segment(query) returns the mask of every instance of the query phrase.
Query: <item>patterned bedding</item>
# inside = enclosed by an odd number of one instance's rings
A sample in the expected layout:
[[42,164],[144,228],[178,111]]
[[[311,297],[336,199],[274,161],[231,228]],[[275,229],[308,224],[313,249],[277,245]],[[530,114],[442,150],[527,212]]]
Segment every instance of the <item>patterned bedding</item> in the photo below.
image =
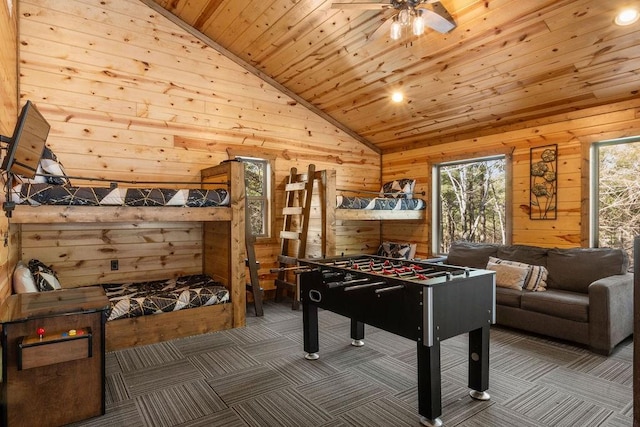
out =
[[106,284],[102,285],[110,302],[110,307],[107,321],[173,311],[202,306],[206,306],[229,302],[229,293],[226,288],[206,275],[189,275],[171,279],[145,282],[121,284]]
[[422,210],[426,207],[424,200],[412,198],[411,199],[403,198],[381,197],[369,198],[357,197],[337,196],[337,209],[357,209],[380,210]]
[[11,191],[12,199],[16,204],[43,205],[105,206],[170,206],[193,207],[212,207],[229,205],[229,196],[227,190],[223,189],[204,190],[200,189],[152,189],[130,188],[86,187],[76,187],[69,185],[58,185],[47,183],[23,183],[14,186]]

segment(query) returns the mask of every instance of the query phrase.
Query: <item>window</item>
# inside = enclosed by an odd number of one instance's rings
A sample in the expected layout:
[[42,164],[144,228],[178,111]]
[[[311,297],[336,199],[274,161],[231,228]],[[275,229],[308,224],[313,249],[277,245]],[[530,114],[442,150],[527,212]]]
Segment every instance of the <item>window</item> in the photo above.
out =
[[590,225],[590,246],[595,247],[614,247],[626,250],[632,260],[633,237],[640,234],[640,164],[640,137],[636,137],[600,142],[591,146]]
[[506,156],[495,157],[436,164],[433,168],[433,242],[433,252],[440,254],[446,253],[451,244],[457,240],[491,243],[506,243],[507,238],[506,225]]
[[270,180],[271,174],[269,161],[264,159],[244,157],[238,157],[245,165],[246,205],[247,219],[250,223],[250,228],[254,236],[259,237],[269,237],[270,233],[271,209],[270,204],[271,184]]

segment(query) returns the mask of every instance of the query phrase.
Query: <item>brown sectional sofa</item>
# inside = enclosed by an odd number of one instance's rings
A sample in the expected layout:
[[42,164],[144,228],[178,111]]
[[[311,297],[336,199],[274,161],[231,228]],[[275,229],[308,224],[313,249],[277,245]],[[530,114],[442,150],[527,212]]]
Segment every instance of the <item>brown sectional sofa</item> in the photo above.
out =
[[633,333],[633,273],[628,273],[629,261],[627,254],[620,249],[604,248],[574,248],[568,249],[548,248],[520,245],[501,245],[457,242],[452,245],[444,263],[477,268],[486,268],[490,257],[547,267],[548,273],[546,291],[538,292],[500,287],[496,287],[496,323],[503,325],[587,345],[593,351],[608,355],[614,347]]

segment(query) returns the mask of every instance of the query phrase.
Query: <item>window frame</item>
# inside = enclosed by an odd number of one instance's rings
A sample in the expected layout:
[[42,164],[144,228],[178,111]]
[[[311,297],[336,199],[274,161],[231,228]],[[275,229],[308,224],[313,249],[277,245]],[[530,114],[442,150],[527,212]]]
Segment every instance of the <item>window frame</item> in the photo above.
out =
[[588,223],[589,223],[588,238],[588,246],[592,248],[598,248],[600,239],[599,232],[599,202],[600,172],[599,168],[600,160],[600,148],[607,146],[632,143],[640,143],[640,136],[634,136],[598,141],[590,144],[589,151],[589,180],[588,184],[589,188]]
[[512,205],[513,189],[512,182],[513,176],[512,167],[512,151],[507,152],[489,153],[475,157],[468,157],[464,155],[448,158],[443,158],[436,161],[431,161],[431,202],[432,206],[431,225],[431,253],[435,256],[442,256],[447,254],[440,251],[441,235],[441,224],[440,220],[442,216],[440,198],[440,188],[441,184],[440,175],[440,167],[445,166],[503,159],[505,163],[504,164],[505,207],[504,211],[505,221],[504,229],[505,235],[505,244],[510,244],[512,240],[512,226],[513,222]]
[[[249,150],[227,150],[230,159],[235,159],[244,163],[244,160],[255,160],[265,162],[267,169],[265,174],[266,182],[266,197],[261,199],[265,199],[267,208],[264,215],[265,235],[255,235],[256,241],[268,243],[275,240],[274,232],[275,228],[275,162],[276,156],[262,151],[258,152]],[[249,210],[247,208],[248,203],[251,198],[246,193],[246,184],[245,187],[245,211],[248,215]]]

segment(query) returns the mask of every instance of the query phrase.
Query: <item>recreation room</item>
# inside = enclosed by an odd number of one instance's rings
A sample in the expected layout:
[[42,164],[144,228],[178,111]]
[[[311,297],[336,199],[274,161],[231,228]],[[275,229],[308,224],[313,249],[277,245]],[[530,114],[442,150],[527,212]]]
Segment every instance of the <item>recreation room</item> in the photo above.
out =
[[459,426],[640,426],[640,346],[634,345],[633,333],[640,328],[640,279],[633,274],[640,234],[640,96],[640,2],[625,0],[266,0],[0,0],[0,123],[2,184],[0,222],[1,425],[386,426],[390,425]]

